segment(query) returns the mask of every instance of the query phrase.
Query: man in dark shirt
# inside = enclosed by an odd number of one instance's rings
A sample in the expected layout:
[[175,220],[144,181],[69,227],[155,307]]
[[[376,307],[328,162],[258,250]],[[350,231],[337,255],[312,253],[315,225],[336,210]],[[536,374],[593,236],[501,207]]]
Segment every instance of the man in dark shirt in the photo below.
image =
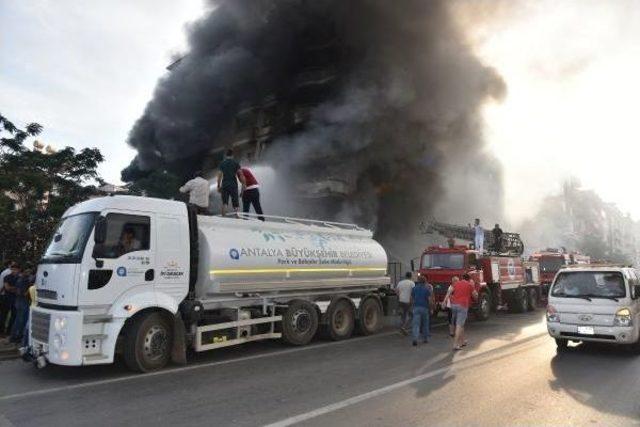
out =
[[230,198],[233,207],[237,215],[239,208],[238,179],[242,184],[242,190],[244,191],[246,183],[244,175],[240,171],[240,165],[234,158],[234,154],[232,149],[228,149],[225,154],[225,158],[219,166],[218,182],[217,186],[222,198],[222,214],[224,217]]
[[28,266],[17,279],[15,286],[15,298],[14,305],[16,318],[11,331],[10,342],[17,343],[22,342],[22,337],[28,317],[29,311],[29,303],[27,295],[28,288],[34,283],[35,279],[32,273],[32,269]]
[[493,230],[492,230],[494,245],[493,249],[495,250],[493,251],[500,253],[502,248],[502,241],[501,241],[503,234],[503,232],[500,227],[499,224],[495,224],[495,226]]
[[418,339],[422,330],[423,343],[427,343],[430,335],[429,325],[430,315],[430,309],[433,294],[432,287],[426,283],[426,279],[424,276],[420,276],[412,291],[411,297],[411,301],[413,309],[412,329],[413,341],[414,346],[418,346]]

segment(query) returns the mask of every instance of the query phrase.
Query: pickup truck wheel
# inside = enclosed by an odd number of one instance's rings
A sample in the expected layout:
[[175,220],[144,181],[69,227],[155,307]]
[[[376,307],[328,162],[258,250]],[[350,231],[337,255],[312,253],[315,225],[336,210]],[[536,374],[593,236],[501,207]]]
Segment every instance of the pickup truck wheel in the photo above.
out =
[[514,312],[519,313],[523,313],[527,311],[528,307],[528,295],[525,289],[520,288],[515,290],[510,301],[511,308]]
[[161,369],[167,365],[170,360],[171,350],[173,343],[173,329],[171,324],[160,313],[154,312],[136,318],[130,326],[126,334],[124,350],[124,359],[127,366],[132,370],[143,372],[148,372]]
[[379,331],[382,326],[383,313],[379,301],[374,297],[365,298],[361,304],[358,311],[358,331],[363,335],[370,335]]
[[329,307],[326,314],[327,318],[327,331],[330,338],[335,341],[346,339],[352,335],[355,325],[355,315],[353,307],[347,300],[341,299],[333,302]]
[[479,297],[478,303],[476,311],[476,316],[477,320],[484,321],[488,320],[490,316],[491,310],[491,302],[490,295],[486,292],[482,292]]
[[528,307],[527,307],[529,311],[533,311],[537,309],[538,303],[538,299],[537,294],[538,296],[537,290],[533,288],[531,288],[527,290],[528,298]]
[[286,310],[283,315],[282,326],[282,339],[289,344],[299,346],[306,345],[312,340],[318,329],[318,314],[314,305],[306,301],[300,300],[295,300],[290,302]]
[[568,340],[566,339],[560,339],[556,338],[555,340],[557,348],[557,352],[565,352],[568,348]]

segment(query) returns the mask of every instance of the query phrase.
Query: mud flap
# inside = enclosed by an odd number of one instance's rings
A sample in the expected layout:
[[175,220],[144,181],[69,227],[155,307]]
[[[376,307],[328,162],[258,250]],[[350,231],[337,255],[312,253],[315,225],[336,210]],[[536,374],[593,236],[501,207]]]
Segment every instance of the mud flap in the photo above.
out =
[[187,363],[186,350],[186,343],[185,338],[186,332],[184,323],[179,313],[174,316],[173,327],[173,345],[171,355],[171,359],[173,363],[181,365],[185,365]]

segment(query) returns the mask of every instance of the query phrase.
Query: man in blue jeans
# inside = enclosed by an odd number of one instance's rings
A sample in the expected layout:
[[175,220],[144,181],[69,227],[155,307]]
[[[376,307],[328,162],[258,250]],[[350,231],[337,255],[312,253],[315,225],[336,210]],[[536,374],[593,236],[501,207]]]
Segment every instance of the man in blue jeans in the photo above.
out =
[[432,301],[433,293],[432,287],[426,283],[426,280],[424,276],[420,276],[415,286],[412,291],[411,300],[413,311],[412,328],[413,342],[413,346],[417,346],[420,332],[422,332],[423,342],[427,343],[430,335],[429,330],[430,306]]

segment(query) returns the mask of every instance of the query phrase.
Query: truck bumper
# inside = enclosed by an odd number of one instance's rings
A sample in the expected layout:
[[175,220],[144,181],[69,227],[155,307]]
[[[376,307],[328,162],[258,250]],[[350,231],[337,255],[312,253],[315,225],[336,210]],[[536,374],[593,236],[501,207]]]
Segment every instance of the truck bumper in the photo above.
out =
[[49,363],[68,366],[78,366],[83,364],[83,355],[81,343],[83,324],[83,313],[78,311],[54,310],[36,307],[31,310],[31,323],[29,332],[31,356],[37,357],[44,357]]
[[549,333],[553,338],[560,339],[565,339],[573,341],[598,342],[604,342],[620,344],[632,344],[637,342],[639,337],[638,327],[603,326],[579,325],[582,326],[589,326],[593,327],[594,335],[587,335],[578,333],[578,325],[558,323],[547,323],[547,328]]

